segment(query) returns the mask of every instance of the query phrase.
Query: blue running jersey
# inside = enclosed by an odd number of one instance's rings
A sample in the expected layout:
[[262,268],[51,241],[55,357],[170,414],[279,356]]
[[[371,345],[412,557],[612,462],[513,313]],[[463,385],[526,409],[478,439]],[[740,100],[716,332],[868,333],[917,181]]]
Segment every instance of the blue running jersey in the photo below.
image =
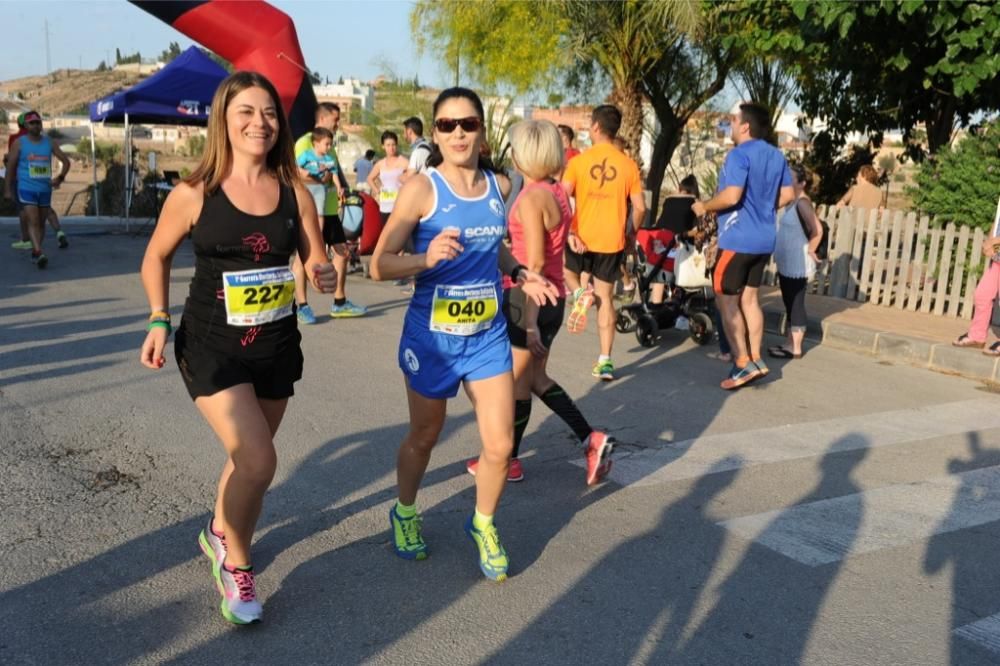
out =
[[23,136],[18,139],[20,148],[18,163],[16,167],[16,175],[18,190],[23,192],[42,193],[51,192],[52,167],[52,147],[49,136],[42,135],[38,143],[32,142],[27,136]]
[[416,276],[415,290],[406,315],[399,351],[399,364],[414,390],[429,398],[453,398],[463,380],[486,379],[511,370],[511,355],[505,320],[501,309],[502,285],[498,262],[499,249],[506,231],[506,212],[501,191],[493,174],[486,172],[487,190],[482,196],[472,199],[457,196],[442,175],[434,168],[427,170],[435,194],[433,211],[418,223],[412,235],[416,255],[426,252],[431,241],[445,229],[454,228],[460,232],[459,241],[465,249],[454,260],[444,261]]

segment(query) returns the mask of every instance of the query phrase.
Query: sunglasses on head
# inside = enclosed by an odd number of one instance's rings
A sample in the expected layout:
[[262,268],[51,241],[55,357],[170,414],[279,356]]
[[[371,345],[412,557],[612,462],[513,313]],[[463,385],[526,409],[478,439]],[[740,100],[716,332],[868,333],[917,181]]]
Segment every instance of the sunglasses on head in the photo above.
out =
[[446,134],[453,132],[459,126],[467,133],[477,132],[481,127],[481,121],[477,116],[456,119],[446,118],[439,118],[434,121],[434,125],[437,131]]

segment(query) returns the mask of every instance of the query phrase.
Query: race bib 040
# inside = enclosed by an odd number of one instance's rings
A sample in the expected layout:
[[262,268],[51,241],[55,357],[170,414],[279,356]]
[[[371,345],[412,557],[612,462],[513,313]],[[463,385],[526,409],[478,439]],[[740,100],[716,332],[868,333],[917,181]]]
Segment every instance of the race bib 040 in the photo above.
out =
[[228,324],[236,326],[256,326],[281,319],[292,314],[294,298],[294,277],[289,267],[278,267],[234,272],[225,272],[222,276]]
[[438,285],[435,290],[432,306],[430,330],[451,335],[469,336],[490,328],[498,310],[498,300],[495,284],[481,284],[464,286]]

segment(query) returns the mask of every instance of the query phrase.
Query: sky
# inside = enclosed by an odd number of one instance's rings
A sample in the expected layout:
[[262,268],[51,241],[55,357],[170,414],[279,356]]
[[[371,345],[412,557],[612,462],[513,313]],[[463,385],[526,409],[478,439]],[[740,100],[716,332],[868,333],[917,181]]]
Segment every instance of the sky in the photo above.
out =
[[[116,47],[125,55],[140,51],[144,58],[157,56],[174,40],[185,50],[193,41],[125,0],[33,0],[29,2],[1,2],[0,11],[5,25],[3,40],[5,57],[0,60],[0,80],[46,74],[45,21],[48,22],[51,69],[72,68],[96,69],[101,60],[113,60]],[[380,63],[388,63],[402,79],[418,76],[422,85],[442,85],[446,75],[435,58],[427,54],[418,58],[410,36],[409,15],[413,2],[399,0],[270,0],[272,4],[290,16],[295,24],[307,66],[335,83],[340,76],[371,80],[384,71]]]

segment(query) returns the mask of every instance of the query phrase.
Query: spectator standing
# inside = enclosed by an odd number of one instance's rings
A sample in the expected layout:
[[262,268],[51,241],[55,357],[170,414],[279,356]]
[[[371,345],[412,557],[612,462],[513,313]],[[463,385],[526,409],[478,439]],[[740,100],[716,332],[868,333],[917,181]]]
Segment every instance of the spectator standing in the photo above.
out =
[[785,345],[772,347],[767,351],[772,358],[796,359],[802,356],[802,345],[807,323],[805,296],[808,284],[814,274],[819,261],[816,252],[822,238],[822,228],[807,194],[811,186],[812,176],[802,164],[796,164],[791,167],[796,200],[784,210],[779,220],[774,258],[777,266],[781,293],[786,312],[787,339]]
[[695,202],[692,208],[698,217],[710,212],[718,212],[719,236],[719,255],[714,274],[714,287],[726,334],[735,358],[734,367],[720,385],[725,390],[735,389],[770,372],[760,355],[764,320],[758,297],[763,271],[775,246],[776,234],[776,209],[792,202],[795,196],[790,171],[782,153],[763,139],[770,135],[769,111],[756,103],[741,103],[731,118],[732,138],[736,146],[727,156],[720,174],[718,192],[709,202]]

